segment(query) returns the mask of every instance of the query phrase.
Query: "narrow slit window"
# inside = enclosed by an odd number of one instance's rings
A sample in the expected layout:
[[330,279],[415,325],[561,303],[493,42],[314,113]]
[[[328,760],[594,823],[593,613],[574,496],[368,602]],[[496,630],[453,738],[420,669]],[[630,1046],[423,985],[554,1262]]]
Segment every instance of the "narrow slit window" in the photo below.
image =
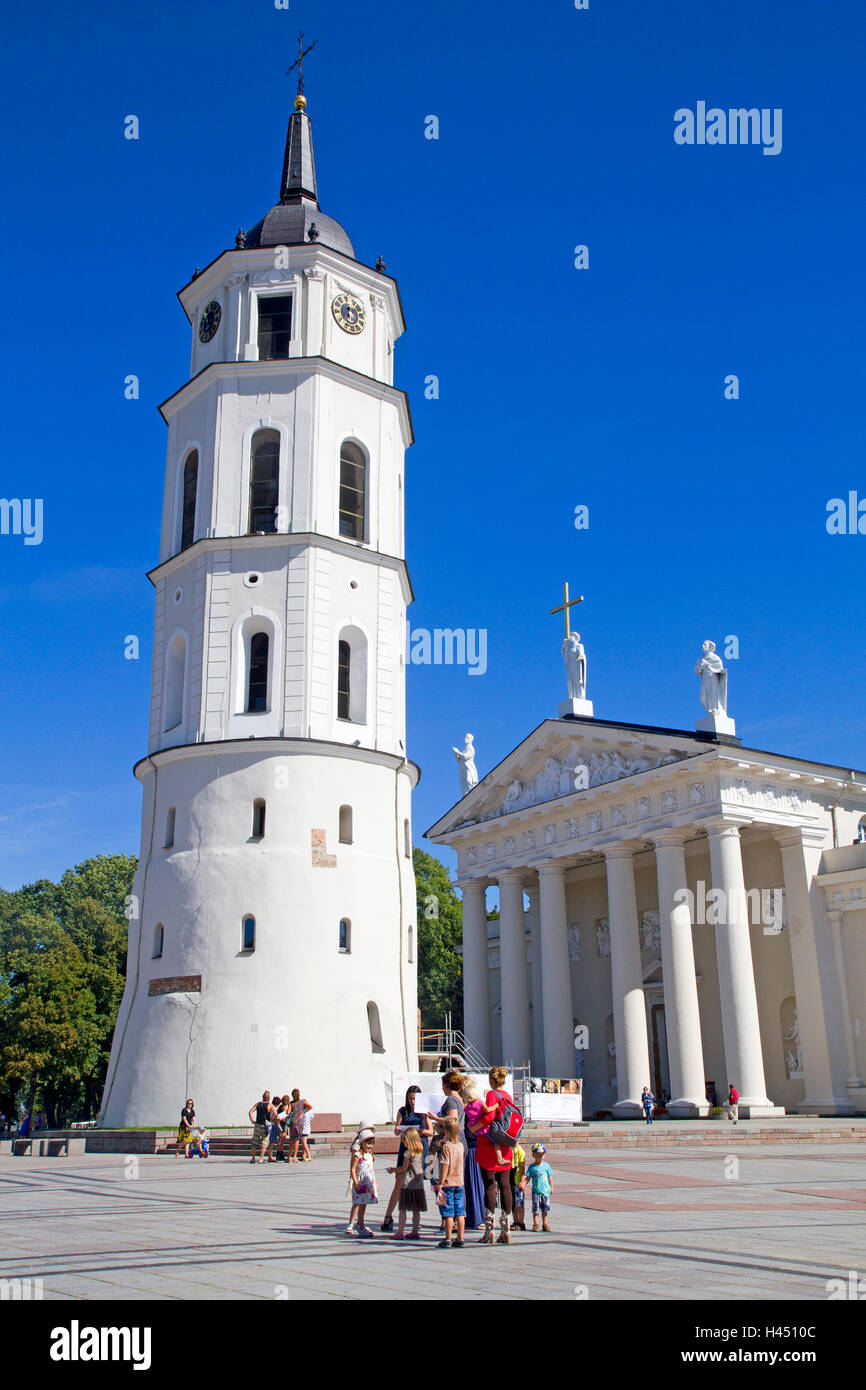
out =
[[248,915],[243,918],[242,923],[242,937],[241,950],[244,952],[253,952],[256,947],[256,921],[254,916]]
[[247,712],[266,712],[268,707],[269,637],[267,633],[254,633],[250,639],[249,669],[247,699]]
[[264,799],[256,799],[253,804],[252,837],[256,839],[263,839],[265,832],[265,825],[266,803]]
[[362,450],[352,442],[346,440],[341,447],[340,460],[339,535],[358,540],[365,540],[366,460]]
[[186,459],[184,467],[181,546],[181,550],[188,548],[193,542],[195,538],[195,525],[197,492],[198,456],[197,450],[192,450]]
[[339,950],[343,953],[350,953],[351,949],[351,923],[349,919],[341,919],[339,926]]
[[404,819],[404,856],[411,859],[412,855],[411,837],[410,830],[410,824],[408,819]]
[[276,360],[287,359],[290,354],[292,319],[292,295],[278,295],[276,296],[260,296],[258,300],[258,347],[260,360]]
[[275,430],[262,430],[254,435],[251,447],[248,533],[253,534],[274,534],[277,529],[277,512],[279,487],[280,437]]
[[161,923],[157,923],[154,928],[153,938],[152,959],[156,960],[162,958],[164,947],[164,925]]
[[339,843],[349,844],[353,843],[353,817],[352,806],[344,805],[340,807],[339,816]]
[[414,963],[414,927],[411,923],[408,928],[408,954],[407,952],[408,963]]
[[350,720],[351,676],[351,648],[348,641],[339,640],[338,663],[337,718],[346,720]]
[[376,1053],[384,1052],[379,1011],[375,1002],[370,1001],[367,1005],[368,1024],[372,1051]]
[[167,811],[164,845],[164,849],[170,849],[174,847],[176,818],[176,808],[172,807]]

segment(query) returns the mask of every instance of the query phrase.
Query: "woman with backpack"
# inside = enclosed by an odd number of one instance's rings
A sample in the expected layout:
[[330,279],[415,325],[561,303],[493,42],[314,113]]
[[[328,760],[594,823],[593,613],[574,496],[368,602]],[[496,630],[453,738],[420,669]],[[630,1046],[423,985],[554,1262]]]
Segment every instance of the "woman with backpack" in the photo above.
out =
[[480,1243],[488,1244],[495,1243],[493,1234],[498,1188],[501,1210],[499,1243],[510,1244],[510,1223],[513,1207],[510,1179],[513,1143],[508,1145],[505,1135],[496,1128],[499,1121],[517,1113],[512,1097],[503,1088],[507,1073],[504,1067],[492,1067],[488,1074],[490,1086],[475,1129],[477,1136],[476,1157],[484,1183],[486,1212],[484,1233]]

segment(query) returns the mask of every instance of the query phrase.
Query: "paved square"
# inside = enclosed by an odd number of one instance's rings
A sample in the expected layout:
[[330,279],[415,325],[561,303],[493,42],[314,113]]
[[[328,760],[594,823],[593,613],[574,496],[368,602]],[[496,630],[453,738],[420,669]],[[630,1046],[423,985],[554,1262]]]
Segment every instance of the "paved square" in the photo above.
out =
[[[725,1145],[721,1143],[628,1151],[598,1148],[550,1151],[556,1188],[549,1235],[514,1233],[511,1247],[478,1247],[476,1233],[463,1251],[439,1251],[434,1211],[427,1212],[420,1244],[396,1244],[383,1236],[364,1242],[347,1236],[346,1162],[326,1155],[307,1165],[252,1167],[242,1158],[185,1161],[159,1156],[92,1155],[77,1160],[0,1157],[0,1279],[42,1278],[45,1299],[437,1299],[447,1279],[450,1295],[461,1299],[566,1300],[574,1299],[827,1300],[827,1281],[866,1269],[866,1144]],[[372,1214],[377,1232],[390,1183],[381,1157],[378,1164],[383,1200]]]

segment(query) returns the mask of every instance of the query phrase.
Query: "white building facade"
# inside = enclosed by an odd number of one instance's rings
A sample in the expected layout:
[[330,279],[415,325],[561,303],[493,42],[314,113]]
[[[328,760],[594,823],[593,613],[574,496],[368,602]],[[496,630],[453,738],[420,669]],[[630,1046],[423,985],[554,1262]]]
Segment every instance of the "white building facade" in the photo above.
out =
[[[457,851],[463,903],[464,1032],[486,1058],[529,1064],[534,1075],[557,1078],[583,1077],[584,1113],[638,1118],[642,1087],[668,1096],[671,1116],[708,1115],[712,1094],[723,1105],[731,1082],[741,1096],[741,1115],[757,1118],[789,1112],[844,1116],[866,1110],[866,865],[866,774],[745,748],[737,737],[613,723],[591,718],[562,717],[545,721],[427,833]],[[500,918],[487,921],[487,888],[498,886]]]
[[419,772],[406,757],[404,619],[411,592],[404,556],[404,454],[413,437],[406,395],[393,387],[393,348],[405,326],[395,280],[358,262],[346,232],[319,208],[309,119],[300,96],[289,122],[279,204],[196,277],[178,295],[192,326],[190,380],[160,407],[169,429],[159,565],[150,573],[156,597],[149,745],[135,772],[143,787],[141,855],[133,895],[127,979],[107,1076],[100,1123],[126,1126],[174,1123],[188,1094],[206,1124],[240,1124],[263,1090],[299,1086],[317,1110],[384,1120],[389,1073],[417,1065],[415,931],[410,795]]

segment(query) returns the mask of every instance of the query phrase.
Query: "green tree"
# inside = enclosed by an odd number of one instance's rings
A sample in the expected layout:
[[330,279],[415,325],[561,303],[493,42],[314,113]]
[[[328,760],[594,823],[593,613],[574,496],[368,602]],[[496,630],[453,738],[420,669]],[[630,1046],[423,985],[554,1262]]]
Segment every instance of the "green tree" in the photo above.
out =
[[458,951],[462,941],[462,906],[444,864],[417,848],[412,852],[416,883],[418,918],[418,1003],[423,1028],[442,1027],[447,1013],[451,1012],[453,1025],[459,1029],[463,1027],[462,957]]
[[127,929],[124,909],[136,867],[136,858],[126,855],[96,856],[65,872],[58,885],[43,880],[13,892],[0,892],[0,1108],[13,1115],[17,1101],[46,1110],[51,1125],[95,1115],[102,1091],[113,1031],[124,983]]

